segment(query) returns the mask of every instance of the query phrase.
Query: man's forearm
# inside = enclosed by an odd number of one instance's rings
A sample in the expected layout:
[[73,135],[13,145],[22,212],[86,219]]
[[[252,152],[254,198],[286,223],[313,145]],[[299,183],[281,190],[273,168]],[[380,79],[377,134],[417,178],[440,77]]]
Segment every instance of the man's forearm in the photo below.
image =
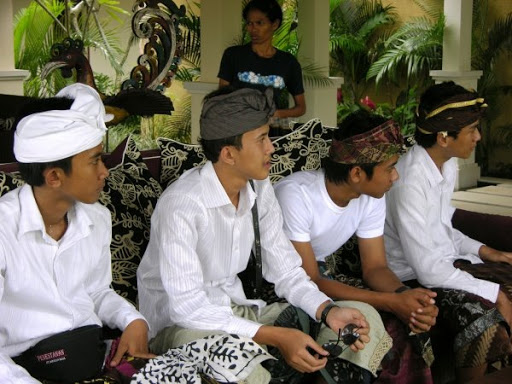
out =
[[369,271],[363,271],[363,279],[368,286],[375,291],[382,292],[394,292],[403,284],[397,277],[390,269],[386,267],[386,268],[373,269]]
[[394,293],[389,293],[377,292],[365,289],[362,289],[350,286],[334,280],[323,278],[315,282],[321,290],[333,299],[361,301],[369,304],[379,310],[391,311],[390,302],[392,301],[391,298]]

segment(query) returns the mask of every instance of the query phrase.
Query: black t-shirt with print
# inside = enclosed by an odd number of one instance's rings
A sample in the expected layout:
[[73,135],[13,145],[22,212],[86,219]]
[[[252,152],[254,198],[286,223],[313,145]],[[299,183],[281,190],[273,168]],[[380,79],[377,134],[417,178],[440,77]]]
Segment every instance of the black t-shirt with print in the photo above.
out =
[[218,77],[229,82],[234,88],[255,88],[263,91],[268,87],[274,88],[274,100],[279,110],[280,109],[288,108],[288,102],[284,88],[293,96],[304,93],[302,77],[302,71],[300,65],[296,59],[292,54],[277,49],[275,55],[270,58],[262,58],[252,51],[251,44],[245,45],[228,47],[224,52],[221,62]]

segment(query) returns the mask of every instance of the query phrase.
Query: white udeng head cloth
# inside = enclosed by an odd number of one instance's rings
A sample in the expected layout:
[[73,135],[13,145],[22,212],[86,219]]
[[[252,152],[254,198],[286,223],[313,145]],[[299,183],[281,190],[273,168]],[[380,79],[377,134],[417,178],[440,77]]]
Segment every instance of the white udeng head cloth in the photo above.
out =
[[73,98],[74,102],[69,110],[54,110],[37,113],[25,117],[18,123],[15,133],[13,150],[17,160],[22,163],[45,163],[64,159],[99,145],[102,141],[107,129],[105,125],[105,108],[97,92],[91,87],[80,83],[76,83],[62,89],[56,96]]

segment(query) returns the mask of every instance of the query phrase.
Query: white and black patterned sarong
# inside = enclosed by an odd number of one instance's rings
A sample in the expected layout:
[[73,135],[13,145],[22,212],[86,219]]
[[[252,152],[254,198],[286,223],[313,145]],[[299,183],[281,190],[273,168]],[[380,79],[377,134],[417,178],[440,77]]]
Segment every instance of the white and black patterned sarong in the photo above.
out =
[[198,384],[202,382],[201,376],[207,376],[219,382],[237,382],[247,378],[255,366],[266,360],[275,359],[251,339],[235,335],[223,335],[214,335],[192,341],[179,347],[170,349],[165,353],[153,359],[131,379],[131,384]]

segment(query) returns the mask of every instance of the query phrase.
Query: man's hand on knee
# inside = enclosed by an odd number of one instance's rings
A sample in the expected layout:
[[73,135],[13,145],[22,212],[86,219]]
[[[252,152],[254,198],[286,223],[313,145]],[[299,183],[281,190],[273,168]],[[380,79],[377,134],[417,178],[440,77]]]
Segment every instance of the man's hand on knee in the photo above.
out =
[[329,353],[314,341],[315,340],[300,330],[289,328],[269,326],[261,326],[253,339],[258,343],[275,346],[279,349],[281,353],[288,365],[300,372],[315,372],[325,367],[327,361],[326,357]]

